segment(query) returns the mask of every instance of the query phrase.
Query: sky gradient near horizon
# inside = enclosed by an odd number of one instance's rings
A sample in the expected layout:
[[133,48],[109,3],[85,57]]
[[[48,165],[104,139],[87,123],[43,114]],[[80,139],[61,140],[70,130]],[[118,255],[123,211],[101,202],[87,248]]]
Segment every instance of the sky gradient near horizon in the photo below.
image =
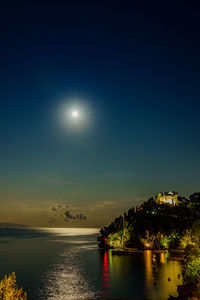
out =
[[[97,227],[104,226],[125,210],[140,203],[161,191],[175,190],[185,196],[200,191],[199,161],[200,145],[199,131],[200,91],[200,17],[199,8],[188,4],[162,3],[155,5],[146,1],[99,1],[14,1],[2,4],[0,21],[1,27],[0,118],[1,122],[0,133],[0,222],[24,223],[32,226],[73,227]],[[82,118],[77,126],[63,117],[67,111],[75,107],[78,109]]]

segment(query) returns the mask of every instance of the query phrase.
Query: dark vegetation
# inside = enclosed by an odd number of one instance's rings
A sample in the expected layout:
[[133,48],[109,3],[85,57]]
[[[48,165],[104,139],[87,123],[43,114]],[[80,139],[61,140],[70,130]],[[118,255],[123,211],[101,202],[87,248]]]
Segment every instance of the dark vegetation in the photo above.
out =
[[138,207],[134,207],[128,210],[128,212],[124,214],[124,228],[123,225],[123,216],[118,217],[107,227],[101,228],[101,234],[103,238],[107,238],[107,245],[112,248],[127,247],[132,247],[143,248],[148,247],[154,249],[185,248],[191,241],[191,232],[194,222],[200,218],[200,193],[194,193],[188,198],[178,196],[178,201],[176,205],[166,204],[160,204],[153,198],[151,198]]

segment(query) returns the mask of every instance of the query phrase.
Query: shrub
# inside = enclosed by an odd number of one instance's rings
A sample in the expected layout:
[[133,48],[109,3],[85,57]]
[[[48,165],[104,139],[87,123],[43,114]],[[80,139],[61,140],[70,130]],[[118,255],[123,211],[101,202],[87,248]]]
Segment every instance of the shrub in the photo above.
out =
[[160,239],[160,243],[162,247],[162,248],[167,249],[168,249],[170,244],[171,240],[169,236],[164,236]]
[[24,289],[20,288],[19,290],[16,284],[16,276],[14,272],[12,274],[7,277],[7,275],[1,280],[0,285],[0,300],[27,300],[27,293],[22,290]]
[[120,233],[116,232],[118,233],[109,234],[107,242],[108,245],[113,248],[119,248],[121,246],[122,236],[122,232],[118,232]]
[[185,234],[181,237],[180,242],[180,246],[181,248],[185,248],[191,245],[192,246],[194,246],[195,245],[193,236],[192,235],[191,230],[186,230]]
[[200,258],[196,258],[196,259],[190,261],[187,265],[185,271],[183,275],[183,277],[185,284],[189,284],[192,283],[197,284],[199,280],[200,276]]

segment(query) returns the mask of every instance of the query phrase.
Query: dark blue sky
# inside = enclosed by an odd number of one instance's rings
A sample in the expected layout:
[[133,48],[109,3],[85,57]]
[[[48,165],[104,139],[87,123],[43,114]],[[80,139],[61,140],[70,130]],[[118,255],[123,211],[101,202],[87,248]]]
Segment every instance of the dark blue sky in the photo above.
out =
[[[199,8],[191,3],[178,5],[173,2],[154,4],[147,1],[16,1],[2,4],[0,19],[1,44],[0,101],[0,138],[1,142],[0,153],[1,203],[2,219],[19,222],[23,210],[23,221],[32,225],[48,225],[49,208],[56,203],[69,204],[72,210],[88,214],[87,226],[100,226],[125,209],[161,191],[176,190],[185,196],[199,190],[200,148],[199,130],[200,88],[199,82],[200,52],[200,17]],[[88,124],[79,130],[61,126],[58,119],[58,113],[64,105],[73,105],[73,99],[78,99],[79,107],[84,107]]]

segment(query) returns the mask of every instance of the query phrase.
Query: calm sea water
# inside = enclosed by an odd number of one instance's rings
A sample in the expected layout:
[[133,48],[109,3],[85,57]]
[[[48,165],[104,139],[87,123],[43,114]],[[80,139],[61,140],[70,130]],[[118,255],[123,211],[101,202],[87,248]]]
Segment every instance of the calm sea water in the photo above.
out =
[[[167,254],[162,253],[154,254],[150,251],[146,251],[144,254],[136,254],[129,256],[122,256],[112,255],[110,251],[104,252],[99,250],[97,246],[96,239],[98,233],[98,229],[54,229],[18,229],[0,230],[0,276],[16,271],[18,286],[22,286],[28,293],[28,300],[63,300],[78,299],[127,298],[140,297],[145,299],[166,300],[170,294],[176,296],[176,292],[177,284],[181,284],[181,279],[177,279],[177,275],[181,273],[181,267],[178,261],[167,261]],[[170,276],[171,281],[167,281]],[[157,284],[153,285],[156,280]]]

